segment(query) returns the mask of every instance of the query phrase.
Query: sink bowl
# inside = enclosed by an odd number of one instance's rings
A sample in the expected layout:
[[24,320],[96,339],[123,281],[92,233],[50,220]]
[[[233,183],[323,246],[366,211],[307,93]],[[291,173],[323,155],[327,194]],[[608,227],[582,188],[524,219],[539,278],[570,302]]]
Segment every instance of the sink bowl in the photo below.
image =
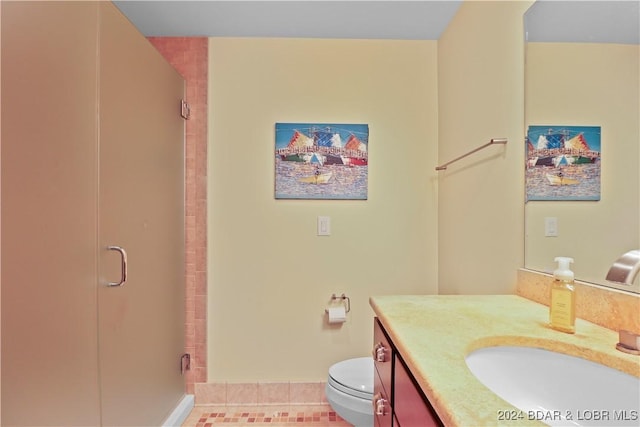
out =
[[498,346],[482,348],[472,352],[466,358],[466,364],[478,380],[496,394],[520,410],[496,414],[504,420],[537,420],[552,426],[640,426],[640,378],[588,360],[551,351],[532,347]]

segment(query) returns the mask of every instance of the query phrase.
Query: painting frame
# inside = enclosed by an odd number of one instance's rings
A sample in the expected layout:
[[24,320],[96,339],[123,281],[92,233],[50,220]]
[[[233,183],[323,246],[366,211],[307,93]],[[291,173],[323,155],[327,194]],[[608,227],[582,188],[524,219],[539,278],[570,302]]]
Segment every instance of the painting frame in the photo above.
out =
[[274,194],[276,199],[329,200],[368,200],[369,124],[326,123],[308,122],[301,123],[277,122],[275,126],[275,186]]
[[599,201],[601,197],[601,153],[602,147],[601,126],[557,125],[532,125],[527,128],[526,145],[526,170],[525,175],[526,201]]

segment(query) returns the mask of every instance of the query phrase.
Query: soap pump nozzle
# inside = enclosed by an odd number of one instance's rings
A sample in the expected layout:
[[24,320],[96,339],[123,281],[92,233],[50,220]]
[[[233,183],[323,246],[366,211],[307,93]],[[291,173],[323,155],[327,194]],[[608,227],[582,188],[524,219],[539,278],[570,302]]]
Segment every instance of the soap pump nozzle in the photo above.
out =
[[574,281],[574,274],[570,268],[570,264],[574,262],[573,258],[567,257],[556,257],[554,260],[558,263],[558,267],[553,274],[556,279],[570,281]]

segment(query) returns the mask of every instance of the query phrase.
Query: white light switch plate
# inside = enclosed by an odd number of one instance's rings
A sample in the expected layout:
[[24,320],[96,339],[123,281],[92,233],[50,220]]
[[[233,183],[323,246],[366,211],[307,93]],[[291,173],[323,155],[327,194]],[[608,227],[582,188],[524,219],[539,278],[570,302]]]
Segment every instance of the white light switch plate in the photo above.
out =
[[557,237],[558,235],[558,224],[557,217],[545,217],[545,236],[548,237]]
[[317,219],[317,235],[320,236],[330,236],[331,232],[330,216],[318,216]]

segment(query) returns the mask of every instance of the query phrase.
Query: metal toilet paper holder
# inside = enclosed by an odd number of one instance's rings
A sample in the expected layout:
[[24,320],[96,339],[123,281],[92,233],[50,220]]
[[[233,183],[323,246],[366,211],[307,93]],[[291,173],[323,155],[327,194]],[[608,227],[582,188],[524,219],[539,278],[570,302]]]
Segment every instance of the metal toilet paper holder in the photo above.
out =
[[[334,294],[331,295],[331,300],[332,302],[336,300],[342,300],[342,302],[345,306],[345,312],[348,313],[350,312],[350,298],[344,294],[343,292],[341,296],[336,296],[335,292]],[[328,313],[328,309],[325,309],[325,312]]]

